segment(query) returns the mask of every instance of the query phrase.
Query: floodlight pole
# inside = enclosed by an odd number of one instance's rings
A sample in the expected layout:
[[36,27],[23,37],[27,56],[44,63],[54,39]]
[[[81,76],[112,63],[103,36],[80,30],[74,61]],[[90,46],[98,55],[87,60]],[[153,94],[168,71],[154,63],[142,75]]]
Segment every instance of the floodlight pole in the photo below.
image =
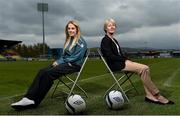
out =
[[46,3],[38,3],[37,6],[38,7],[38,11],[41,11],[42,13],[42,24],[43,38],[43,57],[45,57],[45,35],[44,22],[44,12],[47,12],[48,10],[48,4]]
[[43,57],[45,57],[45,36],[44,23],[44,11],[42,11],[42,26],[43,38]]

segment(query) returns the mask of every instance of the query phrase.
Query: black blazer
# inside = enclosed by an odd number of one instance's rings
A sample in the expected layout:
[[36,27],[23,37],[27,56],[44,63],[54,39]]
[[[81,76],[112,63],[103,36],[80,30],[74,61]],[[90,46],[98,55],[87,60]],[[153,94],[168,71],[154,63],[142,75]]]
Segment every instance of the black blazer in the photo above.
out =
[[101,51],[103,55],[104,59],[105,58],[108,65],[112,71],[117,71],[121,70],[125,67],[125,63],[126,57],[125,58],[121,50],[120,46],[117,41],[117,40],[114,39],[116,43],[117,45],[118,43],[120,54],[118,52],[117,48],[115,44],[109,36],[105,35],[106,36],[102,39],[101,44]]

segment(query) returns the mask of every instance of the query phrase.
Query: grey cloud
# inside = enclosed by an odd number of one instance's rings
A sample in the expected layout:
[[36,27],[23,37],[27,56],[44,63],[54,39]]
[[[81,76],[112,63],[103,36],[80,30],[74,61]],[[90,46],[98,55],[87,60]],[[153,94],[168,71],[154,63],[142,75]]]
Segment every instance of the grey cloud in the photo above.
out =
[[[101,38],[104,34],[103,30],[103,26],[105,19],[109,18],[113,18],[116,20],[118,28],[117,29],[117,35],[121,35],[120,38],[123,45],[128,46],[137,46],[144,45],[142,41],[148,41],[148,43],[154,47],[158,47],[158,45],[162,45],[162,47],[178,47],[177,43],[179,38],[178,31],[172,31],[176,26],[173,27],[172,25],[179,25],[180,19],[180,15],[178,11],[180,11],[180,0],[5,0],[7,1],[0,0],[0,37],[11,39],[23,39],[26,44],[31,43],[31,40],[25,40],[26,38],[30,39],[32,37],[32,42],[40,42],[42,34],[42,27],[41,12],[37,12],[37,3],[42,1],[49,4],[49,11],[45,13],[45,32],[49,45],[53,47],[58,45],[58,42],[60,42],[59,44],[61,47],[64,40],[64,30],[66,23],[70,20],[74,19],[78,21],[80,25],[82,31],[82,35],[87,38],[87,40],[90,46],[97,45],[97,38]],[[165,32],[171,36],[166,37],[160,26],[170,30]],[[155,36],[158,31],[159,37],[157,43],[153,43]],[[148,29],[152,30],[150,29],[153,28],[152,33],[149,33]],[[57,38],[61,38],[61,41],[55,42],[59,39]],[[161,42],[164,44],[160,44],[162,39],[166,41]],[[172,42],[170,42],[168,38],[171,38]],[[140,32],[135,31],[140,29]],[[142,32],[144,35],[140,35]],[[139,37],[134,35],[138,35]],[[136,33],[132,34],[129,33]]]
[[141,47],[158,48],[164,48],[171,49],[173,48],[180,49],[180,47],[178,43],[180,43],[180,38],[179,40],[180,34],[178,29],[180,25],[180,23],[169,26],[164,27],[166,26],[160,27],[162,26],[156,27],[146,27],[140,28],[130,32],[122,34],[120,34],[117,36],[118,40],[123,46],[130,47]]
[[[32,33],[34,29],[36,29],[35,25],[39,24],[40,21],[36,18],[37,14],[37,12],[34,5],[37,5],[33,2],[23,2],[22,0],[18,0],[14,1],[6,0],[8,1],[1,1],[0,7],[3,8],[0,11],[1,11],[0,15],[1,19],[0,26],[2,26],[5,28],[0,28],[1,32],[3,32],[7,34],[20,33]],[[4,7],[5,6],[7,7]]]
[[156,26],[158,25],[162,26],[167,25],[171,25],[179,22],[180,18],[180,2],[176,0],[161,0],[155,1],[155,0],[152,2],[153,1],[148,1],[146,4],[146,9],[145,7],[147,15],[149,24],[152,25]]
[[113,14],[119,14],[119,16],[116,16],[116,18],[121,29],[117,31],[119,32],[117,33],[123,33],[131,31],[134,29],[139,28],[146,26],[165,26],[175,24],[179,22],[180,20],[180,12],[179,14],[180,8],[180,2],[177,0],[139,0],[133,1],[127,0],[126,3],[128,6],[124,9],[123,10],[120,6],[119,8],[120,9]]

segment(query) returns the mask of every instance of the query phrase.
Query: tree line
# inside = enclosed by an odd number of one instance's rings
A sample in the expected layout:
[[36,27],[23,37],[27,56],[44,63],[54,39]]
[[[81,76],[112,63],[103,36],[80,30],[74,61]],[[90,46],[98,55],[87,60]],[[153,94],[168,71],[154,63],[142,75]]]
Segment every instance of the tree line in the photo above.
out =
[[[18,54],[19,55],[23,57],[41,57],[39,56],[43,54],[43,44],[41,43],[36,43],[38,44],[31,45],[19,44],[13,47],[12,50]],[[49,47],[46,43],[45,45],[45,54],[48,54],[48,51]]]

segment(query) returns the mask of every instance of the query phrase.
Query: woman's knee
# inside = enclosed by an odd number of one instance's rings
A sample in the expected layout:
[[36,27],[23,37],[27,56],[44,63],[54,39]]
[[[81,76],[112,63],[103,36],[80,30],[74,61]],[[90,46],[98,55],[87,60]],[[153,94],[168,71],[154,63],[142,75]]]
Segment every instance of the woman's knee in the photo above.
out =
[[138,73],[141,77],[142,74],[149,73],[150,72],[149,69],[150,71],[149,66],[145,65],[143,65],[140,69]]
[[59,78],[58,73],[54,72],[53,70],[41,69],[40,68],[39,72],[41,75],[41,77],[46,78],[52,80],[54,80],[58,78],[58,76]]
[[53,72],[49,71],[45,71],[43,74],[45,79],[46,77],[48,80],[52,80],[53,81],[59,77],[55,76]]
[[39,70],[39,73],[42,74],[47,71],[44,69],[46,68],[43,68]]
[[143,72],[144,71],[149,71],[150,70],[149,66],[145,65],[142,67]]
[[43,73],[47,71],[49,71],[53,68],[49,66],[47,67],[41,68],[39,71],[39,73]]

